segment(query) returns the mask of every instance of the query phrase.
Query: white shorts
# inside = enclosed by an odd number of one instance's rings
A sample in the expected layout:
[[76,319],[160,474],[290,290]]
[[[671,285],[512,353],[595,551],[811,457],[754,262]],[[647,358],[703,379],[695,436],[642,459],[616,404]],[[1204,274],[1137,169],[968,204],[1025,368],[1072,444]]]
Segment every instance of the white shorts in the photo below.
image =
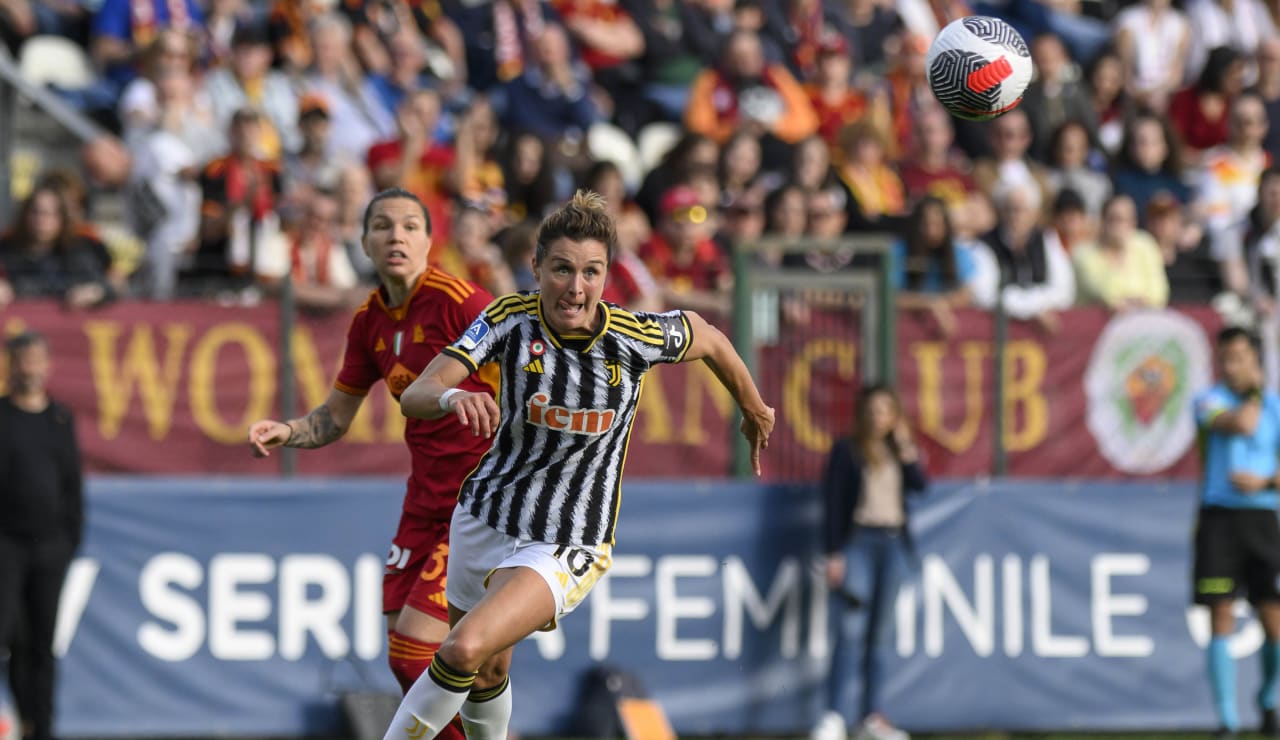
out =
[[556,616],[545,629],[554,629],[557,618],[573,611],[611,566],[611,545],[560,545],[514,537],[494,529],[473,516],[462,507],[456,507],[450,527],[446,590],[446,596],[450,605],[463,611],[472,611],[484,596],[490,575],[498,569],[524,566],[531,569],[540,575],[551,590],[556,606]]

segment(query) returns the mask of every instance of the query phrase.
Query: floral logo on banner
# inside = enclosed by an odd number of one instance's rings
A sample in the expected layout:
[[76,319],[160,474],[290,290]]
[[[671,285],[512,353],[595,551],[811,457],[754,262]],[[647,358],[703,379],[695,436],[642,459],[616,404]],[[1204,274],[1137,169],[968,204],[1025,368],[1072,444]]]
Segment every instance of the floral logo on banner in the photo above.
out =
[[1203,330],[1196,322],[1174,311],[1142,311],[1118,315],[1108,323],[1095,344],[1083,382],[1088,403],[1086,422],[1102,456],[1116,469],[1131,474],[1147,474],[1162,471],[1180,460],[1197,438],[1190,402],[1196,393],[1211,384],[1211,347]]

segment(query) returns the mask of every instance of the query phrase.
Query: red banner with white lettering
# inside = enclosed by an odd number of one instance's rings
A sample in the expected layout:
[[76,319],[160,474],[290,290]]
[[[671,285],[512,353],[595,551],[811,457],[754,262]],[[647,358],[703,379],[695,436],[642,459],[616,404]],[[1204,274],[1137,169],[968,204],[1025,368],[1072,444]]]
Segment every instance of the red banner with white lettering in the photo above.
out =
[[[245,441],[247,427],[255,419],[279,415],[280,322],[277,307],[224,308],[201,303],[124,303],[90,313],[67,312],[55,304],[35,302],[8,306],[0,319],[3,332],[34,328],[49,337],[55,364],[50,391],[77,412],[80,440],[91,472],[270,474],[276,461],[252,459]],[[1055,477],[1195,476],[1194,432],[1189,407],[1192,396],[1212,382],[1211,341],[1219,321],[1209,308],[1189,308],[1114,316],[1087,308],[1068,312],[1053,333],[1035,325],[1012,322],[1004,352],[1003,444],[1013,475]],[[937,476],[976,476],[991,472],[995,451],[995,348],[993,319],[980,311],[961,311],[950,336],[943,336],[933,323],[910,314],[899,317],[896,336],[897,387],[927,453],[930,471]],[[763,461],[767,478],[808,480],[820,475],[831,440],[850,429],[861,360],[855,321],[802,326],[760,347],[754,367],[767,401],[777,409],[778,425]],[[635,477],[718,477],[728,474],[736,425],[733,401],[703,364],[659,367],[646,383],[627,458],[627,475]],[[402,442],[403,420],[390,396],[380,391],[369,398],[336,453],[298,451],[299,473],[348,475],[407,473],[408,457]],[[299,318],[290,340],[299,415],[324,400],[336,372],[348,317]]]

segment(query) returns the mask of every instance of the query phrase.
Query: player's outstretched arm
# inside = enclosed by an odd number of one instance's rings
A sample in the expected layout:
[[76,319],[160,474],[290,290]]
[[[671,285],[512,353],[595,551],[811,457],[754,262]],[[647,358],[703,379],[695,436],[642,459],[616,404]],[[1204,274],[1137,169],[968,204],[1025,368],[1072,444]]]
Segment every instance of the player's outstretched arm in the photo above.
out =
[[476,436],[490,437],[496,429],[499,417],[499,410],[492,396],[483,392],[469,392],[456,388],[472,371],[464,363],[444,353],[437,355],[402,394],[400,399],[401,409],[405,416],[423,419],[437,419],[454,412],[462,424],[470,428]]
[[282,446],[306,449],[321,447],[341,438],[349,427],[364,398],[333,389],[324,403],[314,409],[304,417],[283,422],[272,420],[261,420],[251,425],[248,435],[253,454],[257,457],[268,457],[270,450]]
[[774,426],[774,409],[765,404],[746,366],[728,338],[719,330],[705,321],[696,312],[686,311],[685,315],[692,329],[693,342],[682,360],[686,362],[701,359],[708,365],[724,387],[728,390],[743,413],[741,431],[752,447],[752,466],[757,476],[761,474],[760,453],[767,445],[768,438]]

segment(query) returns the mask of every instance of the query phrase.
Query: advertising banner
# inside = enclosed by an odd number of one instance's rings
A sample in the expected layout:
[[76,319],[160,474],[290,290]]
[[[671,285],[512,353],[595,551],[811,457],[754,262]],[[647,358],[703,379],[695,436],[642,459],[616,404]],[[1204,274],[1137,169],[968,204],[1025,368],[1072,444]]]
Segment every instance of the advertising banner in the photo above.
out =
[[[250,422],[279,413],[280,324],[276,305],[231,309],[202,303],[123,303],[90,313],[69,312],[51,303],[18,303],[0,315],[0,332],[32,327],[50,335],[55,358],[54,393],[79,413],[81,443],[91,471],[113,473],[275,475],[275,462],[250,460],[243,441]],[[1188,400],[1211,381],[1211,340],[1219,319],[1206,306],[1113,315],[1083,308],[1063,314],[1059,330],[1051,335],[1031,324],[1012,323],[1004,355],[1003,443],[1013,475],[1074,478],[1193,477],[1196,467]],[[896,329],[897,387],[925,445],[932,474],[965,478],[990,473],[995,445],[995,341],[991,315],[978,311],[960,311],[954,333],[946,337],[916,315],[901,315]],[[773,480],[808,482],[819,475],[833,438],[849,430],[861,356],[854,317],[847,323],[815,324],[789,332],[783,341],[760,347],[755,366],[765,398],[778,410],[778,425],[765,456],[765,472]],[[736,429],[734,403],[703,363],[656,368],[645,384],[628,455],[629,477],[720,477],[728,474]],[[408,456],[402,444],[403,416],[385,390],[374,391],[342,442],[343,454],[298,453],[298,469],[307,475],[407,475]],[[344,314],[299,319],[290,337],[298,415],[324,401],[336,373],[348,320]]]
[[[332,735],[341,731],[340,697],[346,692],[397,691],[385,660],[385,630],[378,601],[385,548],[395,528],[400,496],[396,479],[263,480],[95,478],[91,483],[86,543],[68,577],[56,640],[61,663],[58,733],[70,736]],[[1192,485],[1010,482],[938,485],[913,510],[912,529],[919,548],[912,575],[894,602],[885,697],[889,714],[909,730],[1206,728],[1214,722],[1204,670],[1207,615],[1188,607],[1190,544],[1195,508]],[[805,733],[823,708],[833,623],[816,561],[820,507],[811,487],[646,480],[626,485],[613,570],[558,630],[521,643],[514,658],[515,731],[556,736],[572,732],[587,671],[605,664],[634,673],[663,705],[680,734]],[[1257,622],[1245,617],[1231,647],[1238,661],[1242,715],[1252,722],[1262,636]]]

